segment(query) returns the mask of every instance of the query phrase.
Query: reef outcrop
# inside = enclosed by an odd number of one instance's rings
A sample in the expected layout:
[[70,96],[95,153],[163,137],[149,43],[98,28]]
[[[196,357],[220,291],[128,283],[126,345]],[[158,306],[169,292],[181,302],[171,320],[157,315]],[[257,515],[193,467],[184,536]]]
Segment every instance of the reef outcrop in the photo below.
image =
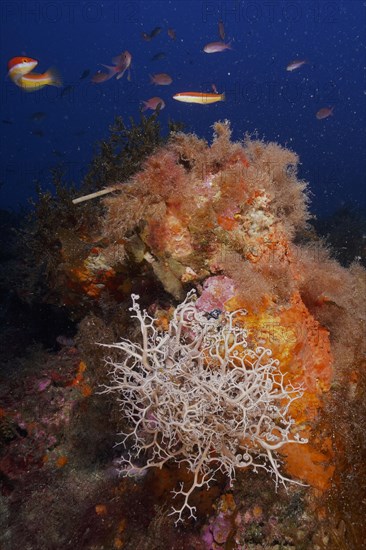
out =
[[[53,275],[63,304],[103,319],[100,324],[111,329],[83,333],[82,347],[87,355],[96,341],[112,345],[121,318],[120,335],[132,342],[139,338],[125,311],[131,304],[131,294],[137,294],[162,335],[167,332],[179,303],[194,289],[198,293],[197,308],[208,317],[245,311],[237,321],[243,324],[249,349],[268,348],[279,362],[280,373],[292,387],[302,388],[302,397],[291,402],[290,411],[295,430],[308,440],[306,444],[284,444],[279,450],[283,473],[308,485],[309,505],[323,522],[329,522],[332,541],[340,537],[337,526],[342,520],[351,533],[353,520],[343,497],[360,499],[358,484],[350,484],[348,475],[355,467],[358,477],[365,469],[357,449],[364,448],[360,428],[351,422],[352,415],[361,420],[365,385],[364,369],[366,292],[365,271],[356,261],[346,269],[331,257],[331,253],[310,229],[309,193],[307,184],[298,177],[298,156],[288,149],[247,136],[242,142],[232,142],[229,122],[225,121],[214,124],[214,136],[211,144],[191,134],[172,133],[167,142],[158,146],[127,181],[113,183],[113,192],[101,201],[94,227],[79,225],[75,234],[78,242],[61,236]],[[263,503],[252,498],[251,520],[247,520],[243,509],[236,530],[262,516]],[[91,206],[83,203],[72,208],[80,209],[81,219]],[[356,546],[361,539],[358,531],[353,529],[352,536]],[[234,504],[229,516],[232,533],[234,518]],[[319,529],[313,548],[321,547]],[[331,505],[333,518],[324,511]]]

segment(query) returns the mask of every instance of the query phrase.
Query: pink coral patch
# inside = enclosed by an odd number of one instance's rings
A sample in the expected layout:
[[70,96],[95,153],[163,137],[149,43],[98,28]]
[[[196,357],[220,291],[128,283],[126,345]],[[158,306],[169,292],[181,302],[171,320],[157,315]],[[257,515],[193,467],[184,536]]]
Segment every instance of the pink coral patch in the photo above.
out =
[[224,276],[216,276],[207,278],[203,286],[203,291],[196,303],[197,308],[204,311],[209,312],[215,309],[219,309],[223,310],[225,302],[226,302],[234,296],[235,292],[235,287],[234,282],[231,278]]

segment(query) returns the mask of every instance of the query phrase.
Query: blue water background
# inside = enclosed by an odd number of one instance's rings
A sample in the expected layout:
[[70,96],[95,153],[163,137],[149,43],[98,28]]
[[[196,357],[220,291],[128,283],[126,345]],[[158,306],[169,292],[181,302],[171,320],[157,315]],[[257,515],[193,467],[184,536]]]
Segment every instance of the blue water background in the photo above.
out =
[[[299,175],[310,182],[312,194],[312,211],[319,215],[328,214],[347,204],[365,207],[366,142],[365,129],[366,102],[365,69],[365,3],[361,1],[248,1],[190,0],[166,1],[144,0],[64,1],[3,0],[0,6],[1,42],[0,46],[1,86],[1,119],[12,123],[0,122],[1,136],[0,161],[1,207],[14,210],[26,205],[37,180],[45,188],[50,188],[50,169],[62,161],[70,181],[80,182],[92,157],[96,142],[108,136],[108,128],[116,115],[138,119],[141,102],[155,96],[163,98],[167,106],[160,115],[165,130],[169,118],[185,122],[187,130],[211,140],[213,123],[218,120],[230,119],[234,138],[239,139],[247,133],[288,146],[299,154],[301,161]],[[40,61],[37,70],[43,72],[51,66],[57,67],[63,78],[64,86],[73,85],[71,92],[62,96],[62,89],[48,87],[33,93],[24,93],[6,77],[8,59],[24,54]],[[100,68],[99,63],[111,64],[111,58],[125,50],[130,51],[133,56],[131,82],[124,78],[97,85],[90,83],[90,77]],[[226,101],[206,106],[179,103],[171,98],[174,93],[186,91],[211,91],[211,83],[226,94]],[[232,44],[232,50],[210,55],[202,51],[205,43],[218,40],[218,22],[220,18],[224,21],[227,38]],[[149,83],[149,73],[169,72],[173,79],[172,85],[155,87]],[[286,65],[296,58],[304,58],[309,62],[295,72],[286,72]],[[334,106],[334,116],[318,121],[315,115],[320,108]],[[150,32],[155,26],[162,26],[162,32],[148,43],[142,39],[141,32]],[[31,115],[39,110],[47,114],[43,121],[32,121]],[[177,38],[173,42],[166,33],[169,26],[175,29]],[[166,58],[158,61],[150,60],[157,52],[166,52]],[[88,78],[79,80],[84,69],[92,71]],[[38,130],[44,132],[43,136],[32,134]]]

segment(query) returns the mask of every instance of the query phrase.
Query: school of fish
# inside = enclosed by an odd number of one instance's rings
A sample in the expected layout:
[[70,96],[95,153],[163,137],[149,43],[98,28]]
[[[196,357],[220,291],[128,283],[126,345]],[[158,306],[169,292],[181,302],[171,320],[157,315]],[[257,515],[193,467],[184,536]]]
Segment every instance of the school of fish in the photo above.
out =
[[[43,73],[37,73],[33,71],[38,65],[38,60],[24,56],[17,56],[10,59],[8,63],[8,76],[15,85],[28,92],[37,91],[46,86],[62,87],[62,80],[57,70],[53,66]],[[112,65],[100,64],[106,70],[98,70],[91,78],[91,82],[95,84],[101,84],[110,80],[115,77],[117,81],[127,73],[127,80],[131,81],[131,72],[132,54],[127,50],[112,59]],[[187,91],[175,93],[172,98],[178,102],[207,105],[225,100],[225,93],[218,93],[215,84],[212,84],[212,92]],[[207,43],[203,48],[203,52],[207,54],[219,53],[232,49],[231,42],[225,42],[226,33],[223,21],[219,19],[218,26],[218,33],[220,40]],[[166,106],[163,99],[156,96],[142,102],[141,111],[162,109]],[[150,76],[150,83],[156,86],[167,86],[172,84],[173,80],[168,73],[155,73]],[[323,120],[333,115],[334,106],[326,106],[318,110],[315,115],[318,120]],[[288,72],[296,71],[309,62],[304,59],[294,59],[285,67]],[[162,27],[156,27],[150,32],[141,32],[143,40],[150,42],[163,31]],[[166,52],[159,52],[152,57],[151,61],[159,61],[166,57]],[[61,97],[73,91],[75,85],[67,85],[62,90]],[[167,33],[171,40],[176,40],[176,34],[174,28],[168,28]],[[32,121],[42,120],[44,113],[34,113]],[[90,75],[90,69],[85,69],[80,76],[81,81]],[[41,130],[34,130],[33,135],[41,135]],[[3,120],[2,123],[11,124],[10,120]]]

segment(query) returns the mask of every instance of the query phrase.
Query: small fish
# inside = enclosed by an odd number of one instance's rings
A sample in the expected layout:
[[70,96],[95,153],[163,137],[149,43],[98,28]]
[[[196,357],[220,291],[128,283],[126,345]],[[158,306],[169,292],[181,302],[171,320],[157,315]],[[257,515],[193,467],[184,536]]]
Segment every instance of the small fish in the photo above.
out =
[[[97,84],[102,83],[108,80],[114,76],[115,76],[115,72],[110,71],[109,73],[106,73],[100,70],[98,70],[93,76],[91,80],[92,82]],[[106,66],[104,66],[108,68],[110,67]]]
[[160,85],[170,85],[173,81],[169,74],[163,73],[157,73],[159,74],[150,75],[150,82],[151,84]]
[[216,94],[220,93],[219,92],[218,93],[217,88],[215,84],[213,83],[212,82],[211,89],[212,87],[212,92]]
[[290,72],[291,72],[299,68],[305,64],[308,63],[306,60],[293,60],[287,65],[286,70]]
[[333,106],[329,108],[328,107],[322,108],[316,112],[316,117],[319,120],[321,120],[333,115],[334,106]]
[[73,85],[66,85],[62,90],[60,96],[63,97],[69,94],[74,91],[75,86]]
[[52,149],[52,154],[53,154],[58,157],[60,158],[64,157],[65,153],[59,151],[55,149],[53,151]]
[[13,121],[12,121],[8,119],[4,119],[3,118],[2,123],[7,124],[13,124]]
[[80,80],[84,79],[88,77],[90,73],[90,70],[89,69],[85,69],[82,73],[80,77]]
[[220,37],[223,42],[225,38],[225,31],[224,24],[222,20],[219,20],[218,25],[218,32]]
[[161,98],[157,97],[153,97],[148,100],[143,102],[142,112],[143,112],[148,109],[155,110],[159,107],[161,111],[165,107],[165,103]]
[[22,57],[18,56],[9,60],[8,65],[8,76],[17,86],[28,92],[36,91],[48,85],[52,86],[61,87],[62,85],[61,79],[58,71],[54,68],[50,68],[44,74],[30,72],[39,64],[37,60],[27,57]]
[[162,28],[160,27],[155,27],[150,33],[144,32],[141,33],[142,37],[145,41],[150,41],[158,35],[162,30]]
[[31,134],[39,137],[43,137],[44,136],[44,132],[41,130],[40,130],[36,129],[38,130],[33,130],[32,129]]
[[168,36],[173,40],[176,40],[176,32],[173,28],[169,28],[167,32]]
[[32,114],[31,117],[30,117],[32,121],[39,122],[46,118],[46,113],[44,112],[36,112]]
[[156,37],[162,30],[162,28],[160,27],[155,27],[150,33],[150,38],[152,39]]
[[[114,66],[110,66],[102,64],[108,71],[108,73],[103,72],[99,71],[91,78],[92,82],[97,83],[101,83],[107,81],[115,76],[117,80],[118,79],[122,78],[127,70],[130,71],[130,64],[131,66],[132,56],[129,51],[125,51],[118,56],[117,56],[112,59]],[[130,80],[130,72],[128,79]]]
[[188,103],[194,103],[204,105],[213,103],[221,101],[225,101],[225,93],[220,94],[214,93],[187,92],[183,92],[174,95],[172,98],[178,101]]
[[126,50],[126,51],[122,52],[120,55],[113,58],[112,61],[115,65],[117,70],[116,71],[117,75],[116,78],[118,80],[123,77],[126,71],[128,71],[128,80],[130,80],[130,69],[132,60],[132,56],[131,53]]
[[164,52],[158,52],[158,53],[154,55],[151,59],[151,61],[156,61],[164,59],[166,57],[166,53]]
[[216,53],[224,51],[228,49],[232,49],[231,44],[232,43],[216,42],[211,42],[213,43],[209,43],[204,46],[203,51],[206,53]]
[[73,339],[73,338],[65,336],[66,335],[59,335],[58,337],[57,335],[56,341],[58,344],[64,347],[74,347],[75,343]]

